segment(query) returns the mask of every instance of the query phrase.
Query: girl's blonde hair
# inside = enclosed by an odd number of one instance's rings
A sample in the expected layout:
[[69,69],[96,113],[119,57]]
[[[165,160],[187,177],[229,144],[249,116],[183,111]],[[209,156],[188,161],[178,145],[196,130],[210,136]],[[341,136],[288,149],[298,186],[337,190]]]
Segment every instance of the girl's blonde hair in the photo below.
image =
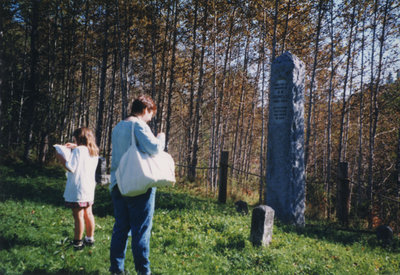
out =
[[99,149],[96,143],[96,141],[93,132],[89,129],[85,127],[84,127],[76,129],[73,133],[74,138],[75,137],[78,146],[79,145],[83,145],[87,147],[89,151],[90,156],[98,156],[99,154]]

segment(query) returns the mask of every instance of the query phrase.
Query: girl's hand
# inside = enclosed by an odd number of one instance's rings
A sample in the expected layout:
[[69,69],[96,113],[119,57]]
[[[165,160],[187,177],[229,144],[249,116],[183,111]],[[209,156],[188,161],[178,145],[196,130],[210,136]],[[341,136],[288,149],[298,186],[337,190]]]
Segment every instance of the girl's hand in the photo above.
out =
[[66,143],[65,145],[67,148],[74,149],[77,147],[77,144],[73,143]]

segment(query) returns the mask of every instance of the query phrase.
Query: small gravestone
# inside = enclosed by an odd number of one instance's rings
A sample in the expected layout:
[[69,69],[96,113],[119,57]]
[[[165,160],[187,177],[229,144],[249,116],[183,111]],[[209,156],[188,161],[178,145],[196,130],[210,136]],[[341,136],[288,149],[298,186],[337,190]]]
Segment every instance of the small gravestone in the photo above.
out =
[[304,156],[304,90],[305,68],[304,63],[295,56],[287,52],[276,58],[272,64],[271,70],[269,104],[268,140],[267,147],[266,198],[266,204],[273,208],[278,219],[285,223],[300,226],[305,226],[305,179]]
[[96,183],[101,184],[99,185],[104,185],[108,183],[109,183],[109,175],[106,174],[107,171],[106,160],[104,157],[99,157],[98,160],[98,164],[96,168],[95,177]]
[[376,234],[378,241],[382,242],[383,245],[388,245],[392,242],[393,238],[393,231],[390,226],[384,225],[379,225],[376,230]]
[[261,205],[254,208],[252,213],[251,232],[250,239],[254,246],[268,246],[272,238],[273,229],[274,215],[274,210],[270,207],[265,205]]
[[243,215],[247,215],[248,213],[248,204],[244,201],[240,200],[235,203],[236,209],[237,212],[243,214]]

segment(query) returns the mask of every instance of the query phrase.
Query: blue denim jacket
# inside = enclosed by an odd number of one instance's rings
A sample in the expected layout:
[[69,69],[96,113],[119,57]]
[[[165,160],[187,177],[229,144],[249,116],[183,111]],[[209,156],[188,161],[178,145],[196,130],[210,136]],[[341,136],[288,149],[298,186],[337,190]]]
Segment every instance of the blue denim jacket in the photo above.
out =
[[111,191],[117,183],[115,173],[119,164],[120,160],[123,155],[129,148],[131,144],[131,139],[132,129],[133,129],[137,146],[137,148],[141,151],[152,155],[164,150],[165,144],[165,135],[159,135],[159,137],[155,137],[150,128],[145,122],[139,119],[135,118],[132,120],[124,120],[119,122],[114,128],[112,132],[112,153],[110,186],[109,187]]

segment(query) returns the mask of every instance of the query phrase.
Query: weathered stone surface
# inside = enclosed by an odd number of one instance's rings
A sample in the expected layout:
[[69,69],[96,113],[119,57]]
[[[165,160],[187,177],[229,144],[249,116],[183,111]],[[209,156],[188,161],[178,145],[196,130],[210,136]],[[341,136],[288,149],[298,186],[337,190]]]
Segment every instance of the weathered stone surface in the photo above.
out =
[[268,134],[267,157],[266,192],[266,204],[274,209],[277,217],[284,223],[293,224],[304,227],[305,223],[304,213],[305,209],[305,182],[304,159],[304,86],[305,68],[304,63],[295,56],[287,52],[277,58],[272,64],[269,103],[269,115]]
[[258,246],[262,245],[267,247],[272,239],[273,228],[274,216],[274,210],[270,207],[265,205],[261,205],[254,208],[252,214],[251,232],[250,239],[254,246]]

